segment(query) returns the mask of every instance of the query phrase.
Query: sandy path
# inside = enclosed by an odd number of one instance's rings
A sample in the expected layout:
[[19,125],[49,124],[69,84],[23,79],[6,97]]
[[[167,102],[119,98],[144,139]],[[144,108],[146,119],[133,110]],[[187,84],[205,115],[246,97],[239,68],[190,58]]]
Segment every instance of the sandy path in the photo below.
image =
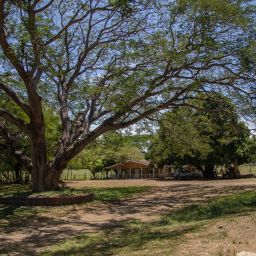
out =
[[12,253],[8,255],[36,255],[38,251],[43,251],[45,246],[51,245],[62,240],[73,236],[78,235],[82,232],[92,232],[115,226],[121,225],[123,221],[127,221],[135,219],[143,221],[151,221],[171,210],[198,202],[207,200],[212,197],[228,194],[244,190],[251,190],[256,188],[256,179],[242,179],[238,180],[202,181],[168,181],[146,180],[121,180],[72,182],[68,184],[74,187],[114,187],[142,185],[153,186],[151,192],[145,192],[130,199],[116,203],[96,204],[90,204],[50,208],[29,218],[24,217],[16,223],[7,223],[0,228],[0,256],[2,250],[8,248]]
[[68,186],[76,188],[83,187],[91,187],[89,188],[96,187],[118,187],[139,186],[143,186],[164,187],[169,186],[171,187],[185,185],[194,185],[219,187],[232,186],[256,186],[256,178],[246,179],[237,179],[215,180],[208,180],[204,181],[200,180],[188,181],[166,180],[148,179],[136,179],[114,180],[95,180],[77,181],[73,181],[67,182]]

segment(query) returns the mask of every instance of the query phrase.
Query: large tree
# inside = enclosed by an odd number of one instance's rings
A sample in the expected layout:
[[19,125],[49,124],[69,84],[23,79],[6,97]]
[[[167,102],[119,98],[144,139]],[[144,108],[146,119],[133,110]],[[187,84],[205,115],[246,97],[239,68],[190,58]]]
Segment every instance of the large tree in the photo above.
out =
[[251,159],[255,154],[253,146],[254,142],[246,125],[241,121],[233,104],[225,97],[219,94],[209,94],[206,98],[199,95],[197,100],[193,99],[190,103],[191,106],[183,106],[165,114],[162,118],[160,123],[160,127],[154,142],[152,143],[149,155],[153,160],[159,164],[172,164],[176,165],[193,164],[203,171],[205,178],[214,178],[214,166],[234,163],[241,164]]
[[[249,22],[250,10],[247,1],[234,0],[212,1],[206,0],[156,1],[90,0],[0,0],[0,91],[5,100],[19,107],[22,115],[18,116],[8,107],[1,104],[0,117],[18,127],[30,140],[32,164],[32,191],[41,191],[58,187],[59,177],[69,161],[90,143],[107,131],[125,128],[162,109],[185,104],[187,99],[194,97],[194,91],[217,90],[238,90],[244,92],[249,88],[244,84],[235,82],[241,75],[239,52],[247,46],[247,36],[246,29]],[[51,106],[59,115],[61,131],[54,155],[49,159],[47,152],[46,127],[44,105]]]

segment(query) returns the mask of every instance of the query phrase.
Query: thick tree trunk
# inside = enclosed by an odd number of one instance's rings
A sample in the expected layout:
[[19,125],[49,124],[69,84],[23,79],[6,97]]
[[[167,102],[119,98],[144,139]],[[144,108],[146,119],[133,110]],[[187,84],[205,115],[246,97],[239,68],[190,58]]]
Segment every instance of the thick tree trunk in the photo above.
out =
[[[40,96],[33,90],[29,93],[29,99],[31,107],[30,120],[30,136],[32,152],[32,192],[42,192],[46,190],[46,178],[48,174],[49,170],[47,155],[47,150],[45,132],[45,123],[43,110]],[[34,85],[30,85],[31,87]]]
[[93,175],[93,179],[96,180],[96,172],[95,171],[91,171],[92,175]]
[[234,168],[232,170],[232,177],[234,178],[238,178],[239,177],[238,162],[236,158],[233,164],[234,166]]
[[66,168],[69,161],[69,158],[65,155],[64,151],[63,153],[59,153],[59,154],[55,159],[50,165],[47,176],[45,181],[46,183],[46,190],[55,190],[59,189],[59,186],[61,182],[60,179],[60,177],[64,169]]
[[60,187],[60,177],[64,169],[65,168],[60,168],[56,169],[52,166],[49,166],[49,165],[45,159],[43,152],[40,153],[42,153],[36,160],[35,165],[33,161],[32,178],[32,191],[35,192],[40,192],[54,190],[58,190]]
[[215,178],[214,168],[214,164],[206,164],[205,167],[203,174],[204,178],[212,179]]
[[63,171],[58,170],[54,170],[50,168],[47,176],[45,182],[45,190],[58,190],[60,187],[60,176],[62,172]]
[[39,129],[33,129],[32,132],[31,136],[32,144],[32,192],[41,192],[46,190],[46,178],[49,171],[49,167],[47,161],[46,141],[45,139],[44,128],[42,127]]
[[[78,154],[82,150],[92,141],[104,132],[106,131],[106,125],[98,131],[91,134],[87,139],[76,144],[69,148],[69,151],[67,146],[63,145],[59,148],[58,152],[52,162],[47,164],[46,149],[46,143],[36,143],[34,148],[39,150],[35,150],[35,155],[36,160],[34,165],[33,161],[33,169],[36,174],[32,181],[35,185],[32,186],[33,191],[37,191],[38,192],[48,190],[54,190],[59,189],[60,181],[60,177],[63,171],[67,166],[70,160]],[[46,140],[44,134],[41,134],[42,142]],[[96,178],[96,174],[93,172],[94,179]],[[34,140],[37,142],[39,140]]]
[[18,184],[22,182],[21,171],[21,165],[20,163],[16,163],[13,168],[14,168],[15,179],[14,182]]

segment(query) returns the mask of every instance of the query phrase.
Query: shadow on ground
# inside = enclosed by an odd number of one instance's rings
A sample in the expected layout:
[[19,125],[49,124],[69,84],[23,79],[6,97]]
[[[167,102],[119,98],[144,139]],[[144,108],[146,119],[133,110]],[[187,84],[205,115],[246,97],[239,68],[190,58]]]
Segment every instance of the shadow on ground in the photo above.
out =
[[[43,252],[47,246],[53,245],[68,238],[75,237],[82,233],[81,239],[86,240],[88,235],[88,243],[83,244],[80,248],[67,249],[66,253],[59,251],[59,253],[52,255],[68,255],[72,254],[79,255],[112,255],[112,249],[124,247],[128,245],[141,246],[146,242],[155,239],[165,239],[177,237],[187,232],[191,231],[194,227],[185,227],[184,229],[159,231],[155,230],[153,233],[147,229],[147,224],[135,228],[127,227],[125,223],[137,220],[146,223],[156,223],[160,216],[166,214],[178,209],[202,202],[207,202],[212,198],[248,190],[255,190],[255,186],[226,186],[218,187],[183,184],[180,185],[152,188],[150,192],[144,192],[133,198],[117,202],[88,204],[62,207],[44,207],[40,208],[34,207],[22,207],[18,208],[9,206],[4,206],[0,208],[0,217],[2,217],[0,224],[0,252],[19,255],[36,255],[40,252]],[[97,231],[103,232],[103,238],[92,238],[90,234]],[[114,241],[107,238],[116,230],[120,233]],[[81,254],[81,252],[86,252],[89,254]],[[17,212],[23,212],[23,214],[17,214]]]

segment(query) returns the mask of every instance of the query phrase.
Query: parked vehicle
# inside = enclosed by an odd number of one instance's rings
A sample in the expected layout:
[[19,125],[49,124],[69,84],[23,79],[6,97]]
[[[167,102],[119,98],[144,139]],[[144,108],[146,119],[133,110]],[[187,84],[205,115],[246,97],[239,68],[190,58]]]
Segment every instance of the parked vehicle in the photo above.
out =
[[202,179],[203,177],[203,172],[197,169],[193,166],[191,166],[185,165],[187,166],[183,166],[178,169],[174,171],[173,176],[175,179],[182,180],[198,179]]
[[[226,169],[226,170],[222,172],[222,178],[234,178],[234,168],[235,167],[231,166],[230,167]],[[238,169],[235,177],[237,178],[240,177],[240,172]]]

